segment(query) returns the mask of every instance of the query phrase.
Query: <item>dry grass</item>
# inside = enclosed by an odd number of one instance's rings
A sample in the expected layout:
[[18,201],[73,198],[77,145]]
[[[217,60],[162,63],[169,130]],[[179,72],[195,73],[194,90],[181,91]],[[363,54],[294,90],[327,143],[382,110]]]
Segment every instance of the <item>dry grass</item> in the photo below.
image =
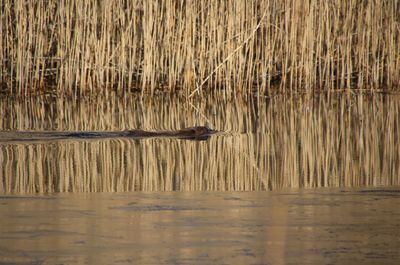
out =
[[141,101],[134,97],[128,97],[122,101],[112,96],[92,102],[68,100],[56,98],[49,101],[34,98],[29,101],[15,101],[8,98],[0,100],[0,113],[6,114],[0,121],[0,130],[114,130],[139,128],[148,129],[173,129],[204,123],[207,119],[213,127],[228,133],[200,142],[165,139],[132,140],[122,139],[84,141],[63,141],[42,143],[0,144],[0,192],[12,193],[51,192],[140,191],[200,190],[205,191],[275,190],[287,187],[330,187],[389,186],[400,185],[400,99],[395,96],[334,96],[324,97],[286,99],[283,95],[267,101],[231,102],[221,100],[196,103],[194,108],[187,104],[164,98],[160,101]]
[[332,0],[325,1],[271,0],[243,1],[228,0],[218,1],[178,1],[174,0],[152,1],[86,1],[76,0],[66,1],[42,0],[34,1],[12,0],[0,0],[0,88],[10,93],[24,95],[37,91],[48,91],[71,95],[106,93],[113,89],[121,93],[138,89],[144,94],[154,94],[157,90],[172,91],[180,90],[188,96],[198,92],[224,89],[225,93],[251,92],[268,93],[272,88],[284,91],[321,89],[325,90],[361,88],[366,89],[396,89],[400,83],[400,1],[368,1],[354,0],[350,1]]

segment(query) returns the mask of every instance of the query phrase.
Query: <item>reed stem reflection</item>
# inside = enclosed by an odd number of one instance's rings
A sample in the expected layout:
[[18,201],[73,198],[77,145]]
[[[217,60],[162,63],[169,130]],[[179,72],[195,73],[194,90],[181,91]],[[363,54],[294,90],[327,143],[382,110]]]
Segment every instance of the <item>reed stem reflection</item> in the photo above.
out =
[[271,99],[239,101],[209,100],[190,104],[176,99],[166,98],[142,101],[133,96],[121,100],[113,97],[94,102],[39,98],[20,102],[7,98],[0,100],[0,111],[6,114],[0,122],[0,129],[4,131],[50,130],[63,131],[109,131],[133,129],[156,130],[171,130],[205,124],[224,133],[214,135],[207,141],[195,142],[176,139],[152,139],[138,140],[117,138],[109,139],[65,140],[45,142],[0,143],[0,192],[7,193],[152,191],[257,191],[290,188],[379,186],[400,185],[399,98],[395,96],[373,95],[332,95],[291,97],[277,96]]

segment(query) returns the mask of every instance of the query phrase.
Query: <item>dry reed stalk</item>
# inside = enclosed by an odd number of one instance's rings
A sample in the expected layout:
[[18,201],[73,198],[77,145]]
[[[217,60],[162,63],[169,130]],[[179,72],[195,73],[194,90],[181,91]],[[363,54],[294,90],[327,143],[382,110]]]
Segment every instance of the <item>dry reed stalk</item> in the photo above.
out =
[[44,1],[0,0],[0,74],[0,88],[16,95],[27,95],[37,90],[50,91],[68,95],[107,93],[114,90],[123,93],[136,89],[143,94],[154,94],[157,90],[170,91],[182,90],[188,96],[202,89],[206,91],[224,89],[226,94],[242,92],[248,94],[254,92],[261,95],[273,89],[279,89],[283,91],[349,89],[357,88],[378,89],[396,89],[400,83],[400,0],[386,1],[366,1],[356,0],[343,2],[338,0],[320,1],[273,0],[237,1],[228,0],[212,2],[206,1],[121,1]]

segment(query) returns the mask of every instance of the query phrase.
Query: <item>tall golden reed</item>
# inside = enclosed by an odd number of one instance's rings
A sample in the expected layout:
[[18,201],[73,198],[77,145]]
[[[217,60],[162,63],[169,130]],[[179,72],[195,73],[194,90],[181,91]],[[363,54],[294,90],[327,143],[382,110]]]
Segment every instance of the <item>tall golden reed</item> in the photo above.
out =
[[146,94],[154,94],[155,90],[170,91],[180,90],[187,95],[223,88],[226,93],[248,92],[267,93],[272,89],[278,89],[282,91],[348,89],[394,89],[400,85],[400,1],[326,0],[266,0],[246,1],[228,0],[218,1],[136,0],[116,1],[94,0],[39,0],[35,1],[15,0],[0,0],[0,88],[12,94],[25,95],[37,90],[46,90],[71,95],[102,93],[112,90],[120,92],[138,90]]

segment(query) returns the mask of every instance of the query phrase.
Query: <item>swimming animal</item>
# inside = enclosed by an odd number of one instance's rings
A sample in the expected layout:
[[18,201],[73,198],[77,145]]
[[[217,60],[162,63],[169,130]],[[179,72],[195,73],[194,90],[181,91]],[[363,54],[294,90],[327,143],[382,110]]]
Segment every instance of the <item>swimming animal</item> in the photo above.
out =
[[194,127],[184,128],[179,130],[167,131],[148,131],[137,129],[139,130],[109,131],[85,131],[63,132],[50,131],[40,132],[0,132],[0,142],[14,142],[37,141],[68,140],[66,139],[88,139],[125,138],[134,139],[157,138],[173,138],[189,140],[206,140],[213,134],[218,132],[206,126],[196,126]]

